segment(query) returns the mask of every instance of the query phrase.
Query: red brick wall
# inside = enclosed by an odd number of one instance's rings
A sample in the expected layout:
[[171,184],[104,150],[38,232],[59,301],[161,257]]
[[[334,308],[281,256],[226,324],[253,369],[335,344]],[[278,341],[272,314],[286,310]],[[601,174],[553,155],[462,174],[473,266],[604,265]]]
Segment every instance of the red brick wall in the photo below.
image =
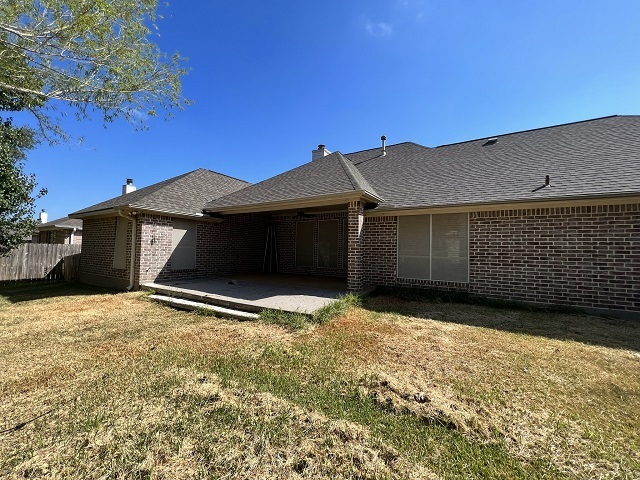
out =
[[[406,285],[464,289],[485,296],[541,303],[567,304],[595,308],[640,311],[640,205],[628,205],[496,211],[469,213],[470,284],[396,279],[397,249],[397,217],[366,217],[362,231],[362,282],[366,285]],[[267,226],[271,221],[277,225],[280,272],[346,275],[344,267],[335,271],[313,268],[295,269],[295,226],[298,216],[266,216],[248,214],[228,216],[221,223],[197,222],[196,269],[178,272],[171,271],[170,265],[172,218],[144,214],[138,221],[138,251],[142,253],[137,278],[145,280],[260,272],[262,268]],[[84,221],[82,272],[128,281],[129,249],[125,270],[112,269],[116,224],[116,217]],[[347,212],[320,215],[313,219],[344,218]],[[129,227],[128,242],[130,247],[131,231]],[[344,256],[339,252],[339,266]]]
[[365,285],[372,286],[380,285],[389,286],[396,283],[397,249],[397,217],[393,216],[386,216],[384,217],[365,217],[363,232],[364,252],[364,269]]
[[131,226],[129,226],[127,236],[127,248],[126,269],[114,269],[113,264],[115,243],[116,225],[117,217],[113,217],[94,219],[84,219],[83,225],[82,261],[80,266],[81,278],[88,275],[119,279],[123,281],[128,281],[129,275],[131,235],[132,231]]
[[435,286],[439,288],[467,290],[485,296],[546,304],[565,304],[589,308],[640,311],[640,205],[628,205],[556,208],[478,212],[469,214],[470,284],[398,279],[396,275],[397,253],[397,217],[366,217],[364,230],[365,285],[380,285]]
[[222,223],[199,223],[197,239],[196,267],[206,275],[222,275],[261,272],[262,268],[266,236],[269,217],[256,214],[242,214],[225,216]]
[[172,270],[171,265],[173,219],[165,216],[144,214],[138,221],[141,231],[139,248],[141,253],[140,268],[140,282],[161,280],[257,272],[261,271],[267,224],[267,218],[259,215],[235,215],[227,217],[221,222],[196,221],[196,262],[195,269],[179,270]]
[[571,207],[470,213],[470,290],[481,295],[542,303],[568,304],[586,307],[640,311],[640,206],[636,204],[592,207]]
[[[161,278],[166,278],[168,274],[172,274],[171,269],[170,258],[172,251],[172,238],[173,220],[171,217],[159,215],[144,214],[137,220],[138,226],[138,237],[137,246],[139,262],[137,275],[136,275],[138,282],[152,281]],[[179,272],[173,272],[175,276],[179,276]]]

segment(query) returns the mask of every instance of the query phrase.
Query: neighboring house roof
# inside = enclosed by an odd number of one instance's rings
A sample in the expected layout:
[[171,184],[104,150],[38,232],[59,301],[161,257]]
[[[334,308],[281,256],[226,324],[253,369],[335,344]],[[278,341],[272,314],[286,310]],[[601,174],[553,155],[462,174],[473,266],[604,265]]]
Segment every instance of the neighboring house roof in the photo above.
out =
[[70,215],[82,217],[128,208],[189,216],[202,216],[202,210],[205,204],[213,199],[220,197],[247,186],[249,183],[202,168],[196,170],[111,199],[73,213]]
[[263,181],[210,202],[205,206],[205,210],[217,210],[241,206],[254,206],[285,202],[305,198],[341,196],[353,194],[361,194],[369,198],[373,201],[381,201],[375,191],[354,165],[339,152],[335,152],[305,164],[299,167]]
[[52,230],[63,229],[74,229],[81,230],[83,225],[82,219],[72,219],[68,217],[64,217],[59,219],[53,220],[49,222],[38,224],[36,227],[38,231]]

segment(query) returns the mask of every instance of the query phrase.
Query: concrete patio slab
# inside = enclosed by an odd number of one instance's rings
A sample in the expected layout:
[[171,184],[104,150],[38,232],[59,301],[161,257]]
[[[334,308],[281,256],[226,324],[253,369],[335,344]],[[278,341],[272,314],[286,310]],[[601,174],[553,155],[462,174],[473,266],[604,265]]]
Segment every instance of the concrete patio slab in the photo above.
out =
[[264,309],[279,309],[291,312],[311,313],[347,292],[346,279],[302,275],[262,274],[218,277],[203,279],[189,279],[160,282],[148,282],[140,285],[144,288],[151,289],[160,294],[193,300],[253,312],[258,312]]

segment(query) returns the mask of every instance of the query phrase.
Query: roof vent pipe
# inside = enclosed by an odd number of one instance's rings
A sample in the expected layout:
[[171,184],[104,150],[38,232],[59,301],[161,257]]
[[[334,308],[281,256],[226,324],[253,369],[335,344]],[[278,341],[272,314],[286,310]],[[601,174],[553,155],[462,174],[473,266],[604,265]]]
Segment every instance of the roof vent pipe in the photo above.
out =
[[545,186],[550,186],[550,176],[548,175],[546,175],[545,180]]
[[385,156],[386,154],[386,136],[384,135],[381,136],[382,146],[382,155]]
[[136,190],[136,188],[133,184],[133,179],[129,178],[126,179],[126,184],[122,186],[122,195],[124,195],[132,192]]

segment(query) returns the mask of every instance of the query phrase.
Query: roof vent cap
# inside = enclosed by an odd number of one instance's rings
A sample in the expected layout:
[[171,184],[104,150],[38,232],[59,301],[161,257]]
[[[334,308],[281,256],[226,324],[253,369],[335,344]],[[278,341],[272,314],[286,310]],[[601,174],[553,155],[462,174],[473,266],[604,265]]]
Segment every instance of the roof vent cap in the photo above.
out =
[[384,135],[381,136],[382,146],[382,155],[384,156],[387,154],[386,149],[386,136]]
[[498,137],[492,137],[488,139],[487,139],[483,146],[488,146],[496,144],[498,140]]

